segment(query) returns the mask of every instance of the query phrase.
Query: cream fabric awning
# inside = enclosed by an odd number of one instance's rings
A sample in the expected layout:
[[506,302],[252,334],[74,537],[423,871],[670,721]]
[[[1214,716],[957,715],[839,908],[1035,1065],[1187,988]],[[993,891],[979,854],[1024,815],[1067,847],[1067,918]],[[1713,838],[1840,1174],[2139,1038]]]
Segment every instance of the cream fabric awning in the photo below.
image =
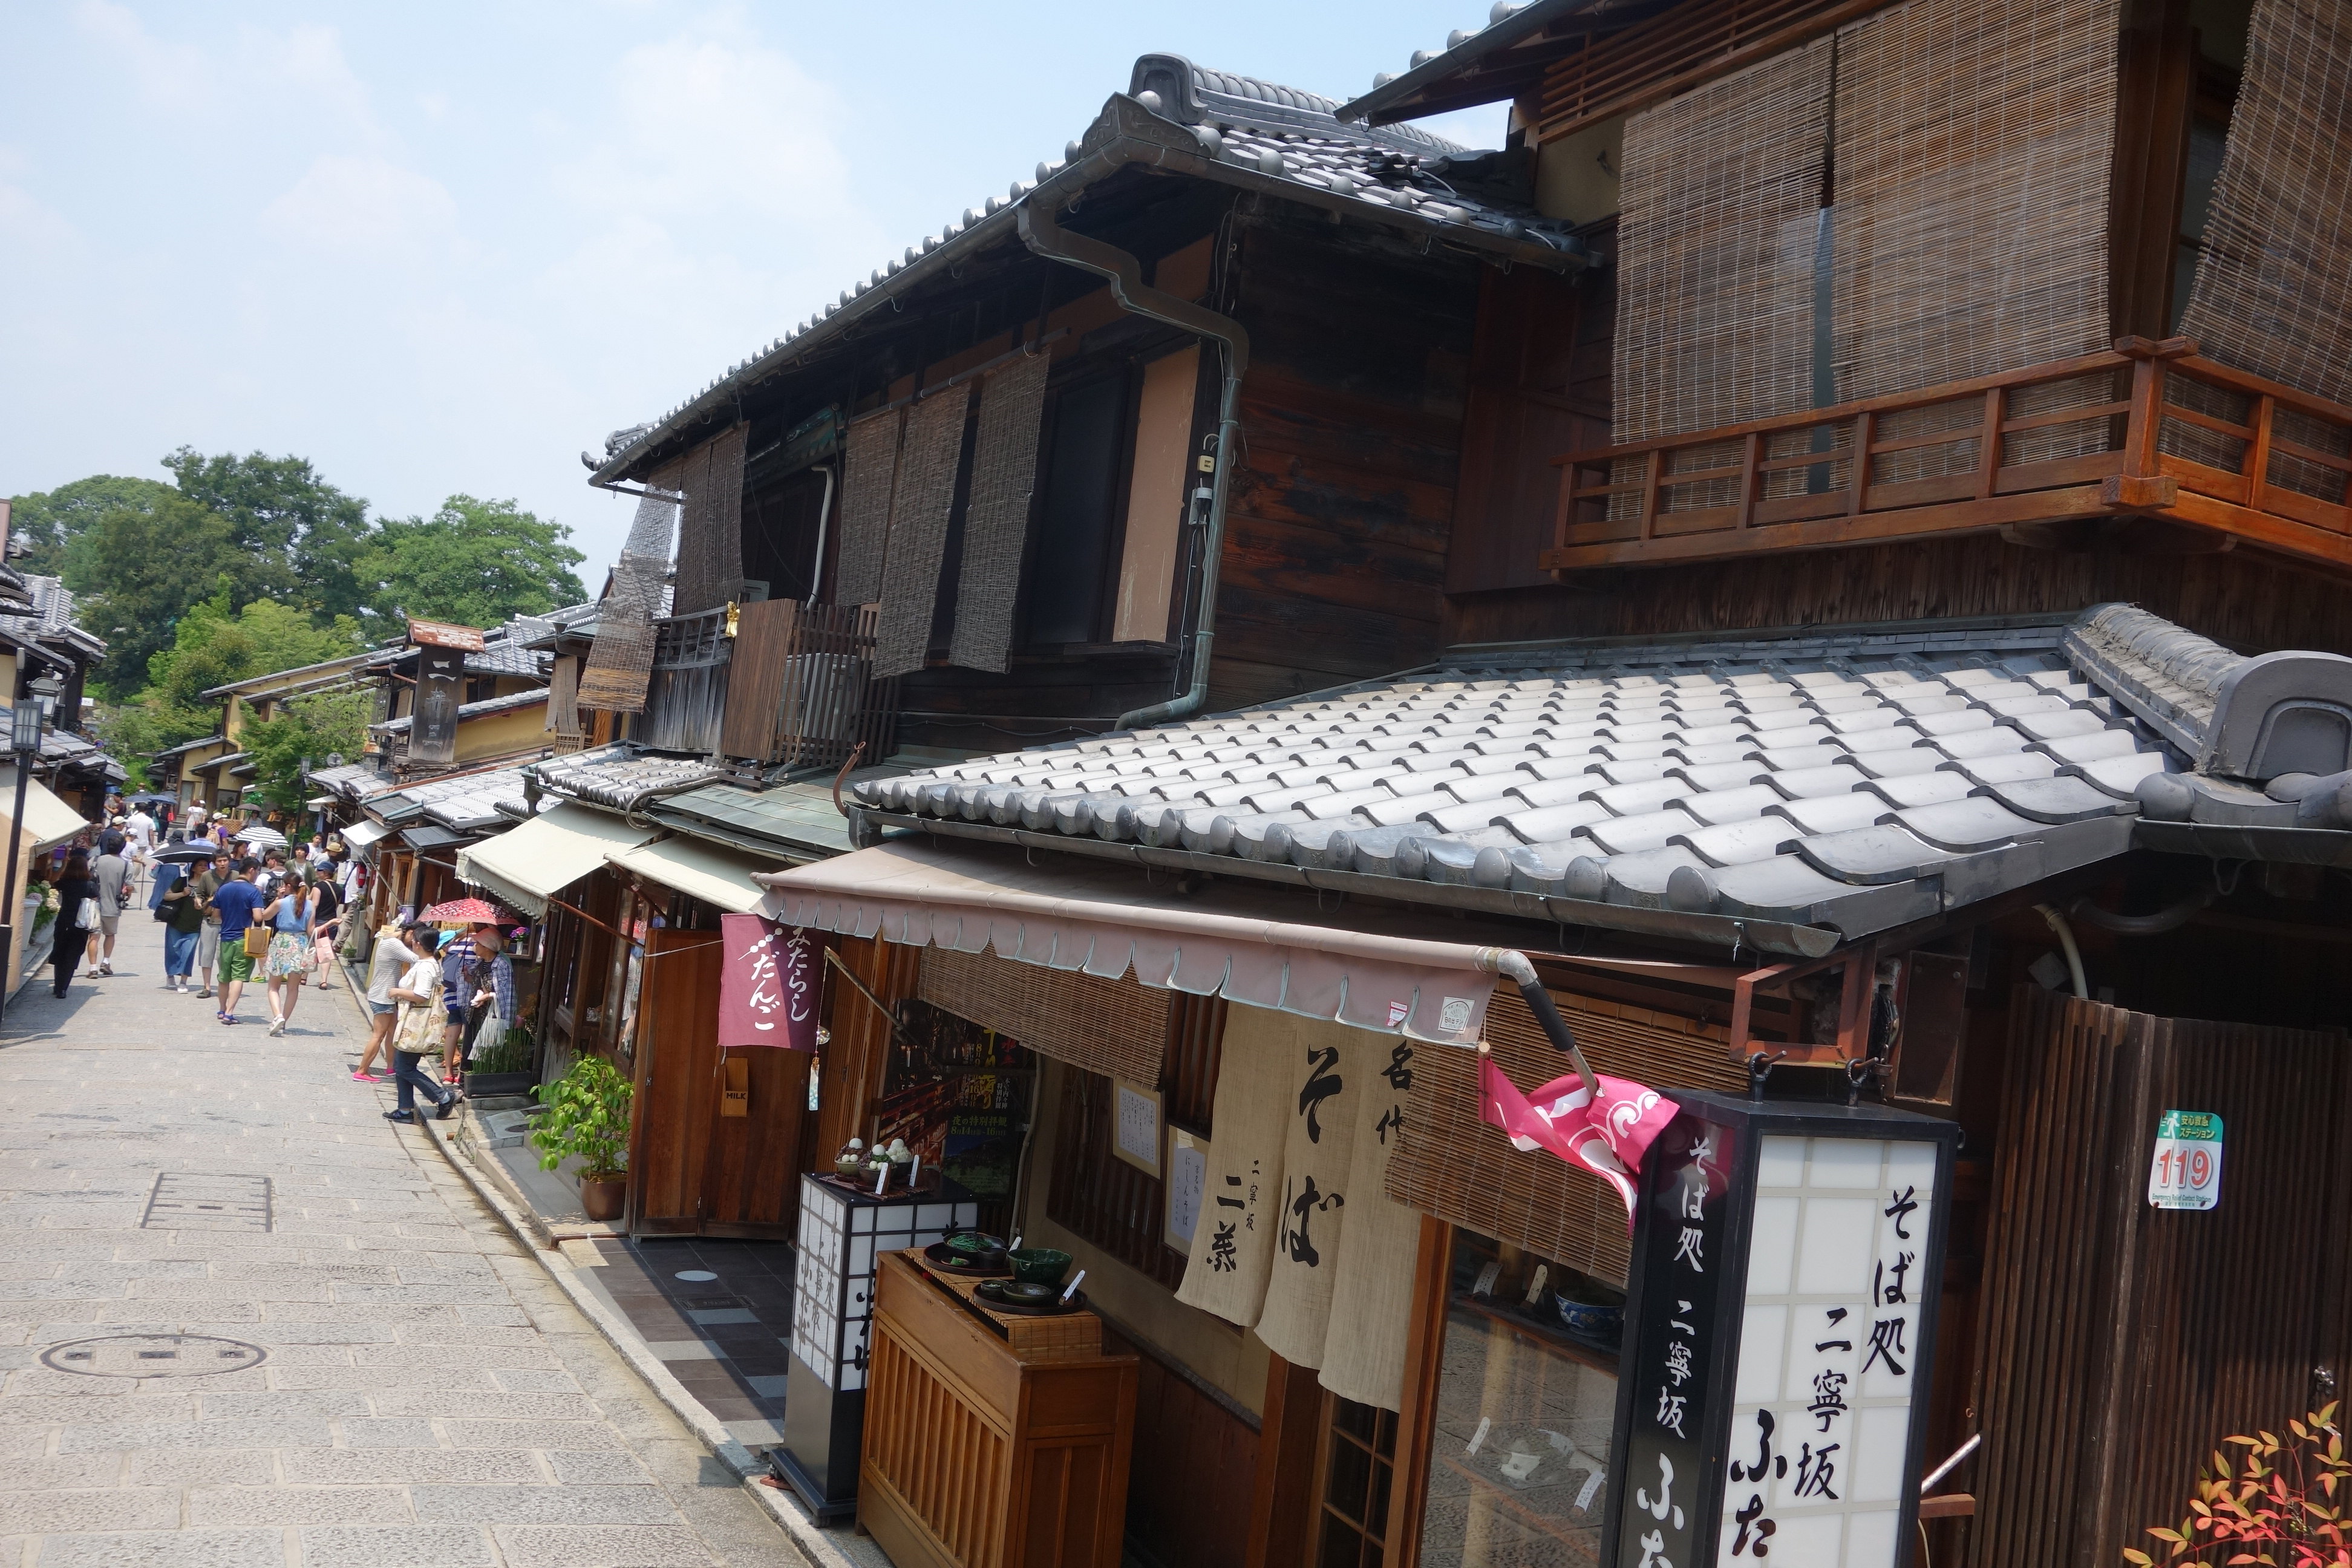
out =
[[367,850],[383,839],[391,836],[395,830],[386,825],[369,819],[362,819],[348,826],[331,830],[342,837],[347,847],[356,855]]
[[[35,848],[45,848],[69,838],[91,826],[79,814],[35,779],[26,781],[24,830],[32,836]],[[0,766],[0,818],[5,818],[13,809],[16,779],[14,765]]]
[[556,804],[507,832],[459,849],[456,862],[459,880],[487,889],[534,920],[544,917],[548,898],[602,866],[610,852],[640,845],[660,833],[658,827],[635,827],[617,816],[573,804]]
[[[1033,864],[1019,849],[900,839],[808,866],[754,877],[769,890],[761,910],[785,924],[976,953],[991,946],[1003,958],[1115,979],[1131,968],[1140,983],[1439,1043],[1472,1046],[1479,1037],[1495,980],[1481,957],[1511,942],[1512,932],[1496,929],[1493,945],[1428,940],[1414,934],[1410,917],[1356,907],[1332,912],[1334,924],[1315,923],[1307,896],[1225,879],[1185,894],[1175,890],[1175,872],[1149,882],[1137,868],[1052,854]],[[1447,922],[1465,935],[1486,934],[1479,922]]]
[[658,843],[608,853],[604,858],[613,865],[633,871],[724,910],[741,913],[756,912],[761,906],[761,889],[751,880],[769,863],[690,839],[673,838]]

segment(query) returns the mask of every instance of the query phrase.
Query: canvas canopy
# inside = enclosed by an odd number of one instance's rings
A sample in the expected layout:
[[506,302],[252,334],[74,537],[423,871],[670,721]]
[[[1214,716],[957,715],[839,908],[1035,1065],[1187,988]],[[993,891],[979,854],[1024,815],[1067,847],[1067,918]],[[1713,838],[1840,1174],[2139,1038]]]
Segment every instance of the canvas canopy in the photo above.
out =
[[633,826],[620,817],[577,805],[556,804],[509,831],[459,851],[457,867],[460,881],[489,890],[534,920],[543,917],[549,898],[601,866],[611,850],[631,848],[657,836],[659,828]]

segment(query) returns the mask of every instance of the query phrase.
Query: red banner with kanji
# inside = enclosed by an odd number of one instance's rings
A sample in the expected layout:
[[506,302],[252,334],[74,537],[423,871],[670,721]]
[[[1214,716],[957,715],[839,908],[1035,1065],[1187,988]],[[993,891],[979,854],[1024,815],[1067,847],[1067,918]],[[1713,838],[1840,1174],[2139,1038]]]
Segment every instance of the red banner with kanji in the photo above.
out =
[[1676,1105],[1638,1082],[1598,1075],[1598,1096],[1572,1072],[1540,1087],[1530,1095],[1521,1094],[1491,1055],[1480,1056],[1482,1120],[1502,1129],[1521,1152],[1545,1151],[1610,1183],[1626,1205],[1630,1227],[1636,1200],[1633,1177],[1649,1146],[1676,1114]]
[[814,1052],[817,1044],[823,944],[819,939],[803,929],[783,927],[755,914],[726,913],[720,917],[724,949],[719,1003],[718,1044],[722,1049],[760,1045]]

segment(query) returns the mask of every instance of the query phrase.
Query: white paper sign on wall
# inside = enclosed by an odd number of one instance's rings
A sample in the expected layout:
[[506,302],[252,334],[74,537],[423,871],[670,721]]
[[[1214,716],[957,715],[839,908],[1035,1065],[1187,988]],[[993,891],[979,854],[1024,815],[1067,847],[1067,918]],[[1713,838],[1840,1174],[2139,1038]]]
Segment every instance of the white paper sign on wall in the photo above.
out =
[[1166,1239],[1181,1250],[1191,1247],[1205,1191],[1209,1147],[1207,1142],[1182,1130],[1171,1128],[1169,1135],[1166,1216]]
[[1114,1131],[1113,1152],[1118,1158],[1156,1178],[1160,1176],[1160,1097],[1157,1092],[1114,1081]]
[[2210,1210],[2218,1204],[2223,1144],[2223,1121],[2218,1114],[2203,1111],[2167,1110],[2160,1119],[2150,1170],[2147,1202],[2161,1209]]

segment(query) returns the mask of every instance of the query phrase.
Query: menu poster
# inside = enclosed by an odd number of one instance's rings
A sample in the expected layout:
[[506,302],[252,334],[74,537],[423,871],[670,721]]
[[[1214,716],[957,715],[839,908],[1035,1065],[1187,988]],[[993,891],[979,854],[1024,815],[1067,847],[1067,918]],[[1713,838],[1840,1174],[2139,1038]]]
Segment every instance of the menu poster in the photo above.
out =
[[1160,1176],[1160,1096],[1156,1090],[1140,1089],[1123,1081],[1114,1080],[1114,1131],[1113,1152],[1118,1158],[1155,1178]]
[[1168,1246],[1189,1255],[1204,1198],[1210,1151],[1209,1142],[1182,1130],[1171,1127],[1167,1155],[1165,1240]]

